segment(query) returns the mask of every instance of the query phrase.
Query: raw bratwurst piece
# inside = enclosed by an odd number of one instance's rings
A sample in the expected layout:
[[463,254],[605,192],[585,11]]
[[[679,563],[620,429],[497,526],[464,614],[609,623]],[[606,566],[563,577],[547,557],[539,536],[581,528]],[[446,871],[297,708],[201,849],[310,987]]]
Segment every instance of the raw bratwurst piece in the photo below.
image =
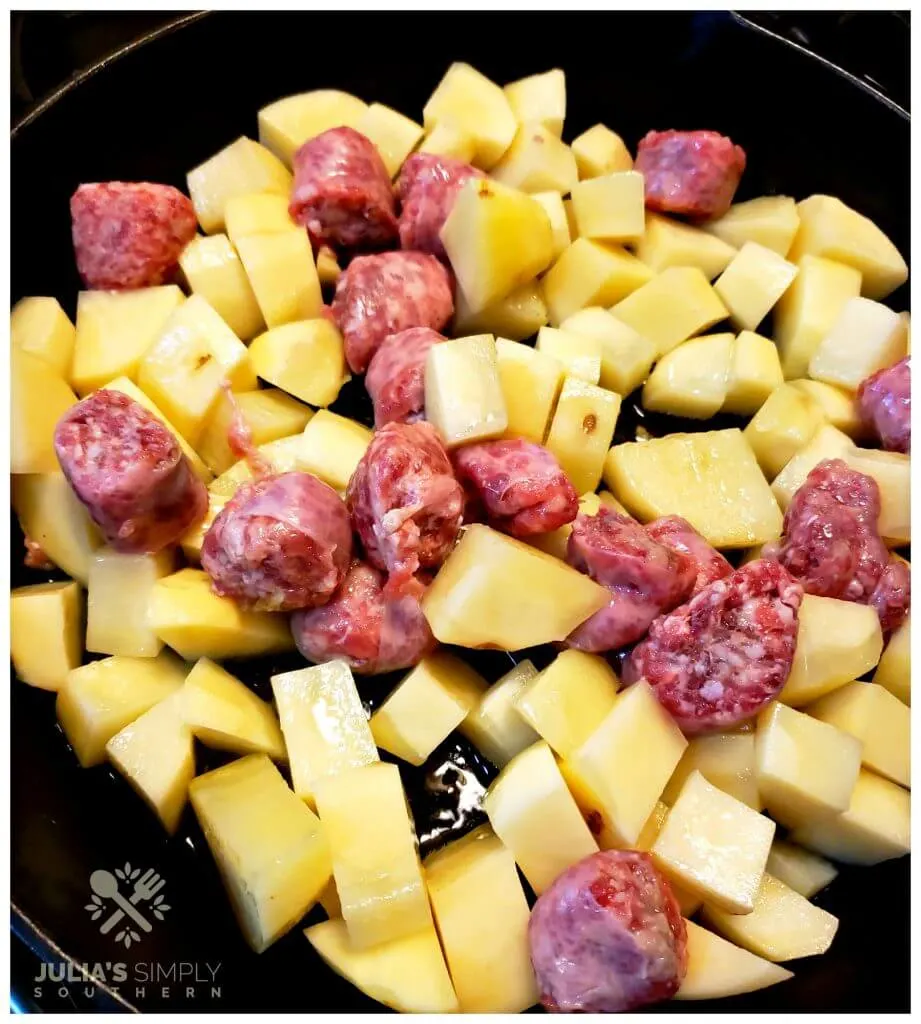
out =
[[81,184],[71,198],[72,235],[78,271],[86,286],[92,289],[123,290],[160,285],[169,281],[175,272],[180,254],[196,233],[197,221],[193,205],[188,197],[173,187],[161,184],[116,182]]
[[436,331],[423,327],[410,329],[388,336],[372,357],[367,370],[365,385],[373,403],[375,418],[375,426],[379,428],[390,422],[413,422],[424,417],[425,364],[428,352],[433,345],[447,339]]
[[388,336],[415,327],[427,327],[439,332],[453,314],[452,286],[445,267],[432,256],[418,252],[392,252],[355,258],[338,280],[331,312],[344,338],[346,358],[353,373],[364,372],[372,356]]
[[684,605],[654,621],[645,640],[634,649],[624,664],[623,679],[629,684],[645,678],[658,699],[686,735],[730,729],[755,716],[782,688],[790,672],[796,643],[799,607],[804,593],[802,588],[778,562],[764,559],[749,563],[705,588]]
[[370,140],[350,127],[343,126],[330,129],[305,142],[294,155],[294,183],[289,209],[291,219],[307,228],[314,246],[327,245],[341,249],[376,249],[388,247],[398,237],[394,195],[390,178],[377,149]]
[[523,538],[552,531],[573,521],[578,513],[578,497],[570,481],[555,458],[546,448],[526,440],[510,439],[471,444],[460,449],[453,456],[458,478],[482,499],[488,522],[493,527],[518,538]]
[[215,593],[230,597],[249,608],[279,611],[314,608],[327,602],[341,582],[351,561],[352,533],[346,505],[332,488],[306,472],[289,472],[242,484],[212,523],[202,544],[201,563],[211,578]]
[[108,543],[122,553],[156,553],[176,541],[187,529],[204,518],[208,505],[207,492],[178,443],[162,422],[133,400],[120,392],[101,389],[68,410],[57,424],[54,438],[55,452],[67,480],[101,530]]
[[645,527],[647,533],[652,539],[665,546],[688,557],[694,565],[697,575],[691,594],[696,593],[711,583],[732,573],[732,566],[724,556],[710,545],[694,528],[688,521],[679,516],[672,515],[661,518],[649,523]]
[[593,854],[569,868],[539,897],[532,910],[529,923],[531,960],[543,1006],[551,1012],[612,1013],[628,1011],[673,997],[687,972],[687,932],[679,907],[669,885],[646,852],[608,850]]
[[890,367],[880,370],[862,382],[857,395],[858,408],[864,421],[873,429],[885,449],[908,454],[911,448],[911,380],[910,357],[906,357]]
[[[327,604],[314,610],[299,612],[292,617],[292,632],[298,648],[307,660],[318,663],[344,659],[356,673],[370,675],[412,667],[434,648],[435,642],[416,596],[409,595],[391,596],[384,590],[382,573],[357,559],[352,564],[339,589]],[[420,580],[420,589],[424,590],[425,582]]]

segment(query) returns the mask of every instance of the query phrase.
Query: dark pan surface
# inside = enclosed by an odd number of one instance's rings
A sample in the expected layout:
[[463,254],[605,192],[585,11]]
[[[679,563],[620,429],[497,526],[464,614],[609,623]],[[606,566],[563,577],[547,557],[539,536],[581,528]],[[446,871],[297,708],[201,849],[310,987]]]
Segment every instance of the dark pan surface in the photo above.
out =
[[[566,69],[569,95],[568,140],[599,120],[612,125],[632,147],[649,128],[714,128],[744,146],[750,158],[739,199],[778,191],[800,197],[819,191],[836,195],[876,220],[908,256],[909,208],[909,126],[906,114],[833,67],[728,15],[346,15],[208,15],[135,48],[84,78],[14,131],[12,166],[12,295],[55,294],[72,315],[78,286],[69,239],[68,197],[81,180],[146,179],[183,186],[186,171],[240,134],[256,135],[256,110],[279,96],[319,87],[340,87],[415,116],[451,60],[466,60],[500,82],[558,65]],[[119,962],[127,974],[114,998],[141,1009],[372,1011],[381,1009],[323,966],[297,929],[258,958],[244,946],[193,815],[187,811],[177,836],[170,840],[123,782],[106,767],[81,771],[54,722],[53,695],[15,684],[11,692],[13,927],[45,961],[97,965],[110,988]],[[909,1003],[909,871],[907,858],[872,869],[846,869],[818,902],[842,920],[830,954],[794,965],[795,980],[761,993],[708,1004],[666,1004],[672,1010],[907,1010]],[[452,736],[421,771],[403,772],[425,851],[482,819],[460,808],[496,771]],[[162,874],[171,911],[128,952],[99,931],[86,909],[91,871],[127,863]],[[263,696],[279,661],[241,664],[240,672]],[[344,390],[336,409],[367,421],[368,406],[359,384]],[[22,537],[14,527],[12,535],[13,586],[48,578],[21,568]],[[473,656],[483,673],[495,680],[511,665],[510,656],[492,653]],[[191,963],[202,980],[154,979],[152,963],[162,971]],[[394,680],[384,678],[360,684],[370,706],[385,697]],[[644,426],[655,435],[690,426],[666,417],[645,417]],[[640,418],[634,409],[621,417],[619,440],[632,439]],[[221,762],[202,750],[199,772]],[[897,310],[907,305],[907,289],[890,299]],[[523,34],[545,45],[519,44]]]

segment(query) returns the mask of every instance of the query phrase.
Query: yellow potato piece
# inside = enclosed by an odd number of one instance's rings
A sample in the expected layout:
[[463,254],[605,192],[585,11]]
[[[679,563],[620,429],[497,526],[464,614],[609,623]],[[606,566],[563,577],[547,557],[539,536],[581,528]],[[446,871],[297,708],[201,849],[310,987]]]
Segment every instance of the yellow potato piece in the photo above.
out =
[[324,317],[296,322],[273,328],[256,338],[248,348],[253,370],[263,380],[314,406],[325,407],[335,401],[347,376],[342,336],[334,324]]
[[[662,829],[671,810],[663,801],[658,800],[636,841],[629,847],[641,852],[649,852]],[[678,904],[682,915],[689,916],[697,912],[702,904],[702,899],[698,894],[682,887],[674,877],[663,871]]]
[[635,247],[636,256],[658,273],[670,267],[698,267],[711,281],[724,271],[736,254],[736,248],[707,231],[647,210],[645,217],[645,231]]
[[539,284],[536,280],[524,284],[490,306],[476,313],[470,311],[463,293],[458,291],[455,297],[455,313],[453,332],[456,336],[491,334],[507,339],[521,341],[535,334],[548,320],[548,315]]
[[304,429],[298,449],[298,469],[312,473],[338,491],[344,491],[372,437],[372,431],[351,419],[320,409]]
[[771,340],[751,331],[743,331],[734,339],[726,397],[721,410],[747,416],[755,414],[775,390],[783,384],[784,379],[777,348]]
[[573,140],[572,148],[576,158],[580,181],[607,174],[632,170],[633,166],[632,156],[620,136],[599,122]]
[[[572,523],[568,523],[553,531],[532,536],[527,542],[543,551],[565,561],[569,538],[572,532]],[[600,495],[593,492],[583,494],[580,498],[578,510],[580,514],[592,516],[597,514],[603,502]]]
[[50,364],[60,376],[69,382],[75,335],[75,328],[57,300],[51,297],[27,297],[18,301],[10,313],[10,344],[40,357]]
[[61,416],[77,402],[77,398],[64,380],[46,360],[19,347],[13,347],[10,352],[10,396],[11,400],[10,423],[11,434],[10,455],[10,469],[15,474],[54,473],[59,467],[54,448],[54,431]]
[[501,436],[508,428],[508,418],[500,378],[496,345],[493,335],[477,335],[436,344],[429,349],[425,369],[425,404],[426,418],[437,430],[447,448]]
[[46,690],[57,691],[64,685],[69,673],[80,664],[83,651],[82,633],[84,609],[83,591],[75,581],[31,585],[17,588],[10,593],[10,634],[11,656],[17,677],[23,682]]
[[577,378],[590,384],[597,384],[600,378],[602,345],[598,338],[587,334],[571,333],[558,328],[542,327],[539,332],[536,344],[536,349],[558,360],[569,377]]
[[787,980],[793,976],[791,972],[734,945],[687,919],[687,972],[674,998],[682,1001],[721,998],[756,991]]
[[856,392],[861,382],[877,371],[893,364],[905,356],[907,348],[907,328],[905,319],[882,304],[866,298],[859,297],[847,300],[834,324],[815,350],[809,362],[808,373],[811,378]]
[[525,685],[538,674],[531,660],[523,660],[488,688],[477,705],[460,724],[459,730],[478,750],[498,767],[502,767],[516,755],[539,740],[539,736],[518,712],[516,702]]
[[710,418],[724,406],[728,393],[734,338],[733,334],[715,334],[691,339],[677,346],[659,360],[643,388],[642,399],[644,407],[649,410],[700,419]]
[[631,244],[637,243],[645,234],[645,197],[643,176],[637,172],[630,170],[592,178],[572,185],[571,196],[579,237]]
[[911,706],[910,650],[910,614],[892,635],[881,657],[872,681],[882,686],[897,697],[905,704]]
[[232,197],[227,202],[225,209],[225,226],[227,236],[235,246],[240,239],[254,234],[267,233],[276,233],[298,229],[288,213],[288,199],[286,195],[267,192],[257,192]]
[[496,339],[497,368],[508,421],[505,437],[522,437],[539,445],[544,441],[563,381],[564,371],[558,360],[530,346],[501,337]]
[[662,801],[669,806],[674,803],[687,779],[694,770],[698,771],[714,786],[757,811],[763,809],[763,802],[759,793],[755,770],[755,736],[751,733],[719,733],[692,738],[662,794]]
[[494,180],[527,193],[553,191],[563,194],[569,193],[579,181],[575,158],[569,146],[564,143],[549,129],[538,122],[523,122],[518,126],[514,139],[500,161],[492,168],[491,176]]
[[319,279],[308,235],[302,228],[289,231],[249,235],[238,240],[236,247],[266,324],[270,329],[294,321],[316,318],[322,315],[323,303]]
[[773,481],[771,489],[782,510],[786,509],[795,494],[813,468],[826,459],[843,458],[851,446],[849,437],[828,423],[819,427],[810,441],[791,458]]
[[911,542],[911,514],[910,497],[911,459],[907,454],[851,446],[842,456],[852,469],[873,478],[879,487],[881,505],[878,523],[879,533],[890,547],[896,547]]
[[564,201],[560,193],[556,191],[533,192],[530,197],[541,204],[547,214],[551,227],[553,243],[553,260],[555,261],[571,243],[573,239],[571,235],[569,222]]
[[566,113],[566,92],[565,75],[562,69],[555,68],[546,72],[525,77],[504,86],[503,91],[518,122],[539,122],[558,138],[561,136]]
[[569,375],[564,381],[562,391],[547,436],[546,447],[556,458],[578,493],[593,492],[600,483],[605,459],[613,438],[621,406],[621,396]]
[[421,152],[450,157],[469,164],[472,160],[476,150],[476,141],[473,136],[459,128],[446,122],[437,124],[428,132],[418,148],[418,152]]
[[755,242],[750,241],[745,243],[714,284],[714,289],[729,310],[730,316],[734,323],[742,329],[755,330],[793,282],[798,273],[798,267],[770,249]]
[[742,248],[747,242],[754,242],[777,253],[781,257],[786,257],[792,245],[800,224],[800,219],[795,200],[787,196],[763,196],[743,202],[733,204],[725,214],[718,218],[706,222],[704,229],[735,248]]
[[818,381],[807,379],[790,380],[790,385],[806,394],[818,404],[826,421],[853,439],[858,440],[867,436],[868,430],[859,413],[854,395],[841,388]]
[[425,134],[423,127],[392,108],[378,103],[372,103],[363,114],[356,126],[356,130],[370,140],[376,147],[391,179],[396,176],[404,162]]
[[367,104],[351,94],[339,90],[321,89],[285,97],[262,108],[258,113],[259,142],[273,153],[288,167],[292,166],[294,153],[306,141],[332,128],[343,126],[355,128],[367,111]]
[[657,355],[654,345],[631,327],[619,320],[602,307],[590,307],[574,313],[562,322],[561,329],[569,333],[584,334],[597,339],[601,345],[601,365],[599,385],[622,396],[629,395],[647,380]]
[[745,429],[744,434],[766,476],[772,480],[777,477],[794,456],[806,446],[823,424],[822,408],[806,393],[789,385],[781,385],[772,392]]
[[808,899],[829,885],[839,872],[831,863],[803,848],[780,839],[775,839],[766,866],[766,872]]
[[225,234],[221,233],[210,236],[194,238],[183,250],[179,262],[191,292],[202,295],[241,340],[249,341],[264,329],[264,321],[254,294],[236,251]]

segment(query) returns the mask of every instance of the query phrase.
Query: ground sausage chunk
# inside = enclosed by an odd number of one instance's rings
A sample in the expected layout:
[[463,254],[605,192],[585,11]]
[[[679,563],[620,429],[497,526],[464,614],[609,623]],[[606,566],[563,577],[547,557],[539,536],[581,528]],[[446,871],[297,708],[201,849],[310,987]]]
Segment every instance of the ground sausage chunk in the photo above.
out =
[[709,584],[730,574],[733,568],[724,556],[710,545],[708,541],[698,533],[688,521],[679,516],[665,516],[646,525],[646,532],[657,542],[688,557],[694,565],[697,576],[691,593],[697,593]]
[[[341,659],[346,661],[356,673],[370,675],[412,667],[434,648],[435,642],[416,595],[388,595],[383,588],[383,577],[379,570],[355,559],[333,598],[321,608],[296,613],[292,618],[292,631],[299,650],[308,660],[318,663]],[[419,590],[424,590],[425,581],[421,578]]]
[[440,331],[453,315],[452,285],[445,267],[432,256],[418,252],[393,252],[354,258],[338,281],[331,309],[332,315],[344,338],[346,358],[353,373],[364,372],[372,356],[388,336],[415,327],[426,327]]
[[782,688],[790,672],[796,643],[799,609],[803,594],[802,586],[776,561],[762,559],[747,564],[705,588],[685,604],[653,621],[646,639],[636,646],[624,664],[624,680],[631,683],[643,678],[651,685],[658,699],[686,735],[730,729],[755,716]]
[[641,638],[658,615],[675,607],[688,597],[698,569],[686,555],[654,541],[639,522],[603,506],[595,516],[578,515],[567,545],[567,562],[610,590],[611,602],[579,626],[567,639],[567,645],[589,652],[599,652],[620,648]]
[[670,131],[651,131],[639,142],[634,169],[644,175],[646,207],[657,211],[700,219],[717,218],[728,210],[746,165],[745,151],[728,138],[712,131]]
[[154,553],[177,541],[187,529],[204,518],[208,505],[208,493],[172,434],[158,418],[123,393],[101,389],[68,410],[57,424],[54,441],[57,458],[74,492],[87,508],[108,543],[123,553]]
[[573,521],[578,513],[578,497],[573,486],[554,456],[543,446],[521,439],[508,439],[467,445],[455,453],[454,462],[458,478],[481,497],[490,526],[516,537],[523,538],[552,531]]
[[372,357],[367,370],[365,385],[373,403],[376,428],[391,422],[413,422],[424,417],[425,364],[428,352],[433,345],[445,340],[441,334],[428,328],[420,327],[410,329],[388,336]]
[[909,454],[911,447],[911,380],[910,357],[906,357],[892,366],[879,371],[862,382],[857,395],[858,408],[863,419],[879,438],[884,449]]
[[125,290],[165,284],[173,278],[182,250],[196,234],[197,220],[191,200],[175,188],[162,184],[114,181],[114,182],[81,184],[70,199],[73,242],[78,270],[85,285],[90,289]]
[[888,636],[900,626],[910,610],[911,596],[911,586],[910,571],[908,563],[891,554],[874,591],[870,594],[869,603],[878,614],[884,635]]
[[202,545],[201,564],[211,577],[214,591],[249,608],[277,611],[313,608],[326,603],[342,581],[351,561],[352,533],[345,503],[332,488],[306,472],[287,472],[242,484],[212,523]]
[[672,890],[647,853],[622,850],[608,850],[593,854],[569,868],[539,897],[531,912],[528,931],[531,959],[542,1004],[550,1012],[607,1013],[630,1011],[674,996],[687,972],[687,930]]
[[315,246],[328,245],[336,249],[382,249],[396,242],[398,227],[395,212],[395,201],[390,177],[376,147],[367,137],[349,127],[342,126],[327,130],[305,142],[294,155],[294,183],[289,209],[292,220],[305,226]]
[[419,590],[415,574],[421,569],[437,569],[453,547],[460,527],[464,501],[462,488],[454,476],[449,459],[435,429],[427,422],[414,424],[389,423],[376,432],[349,482],[347,500],[354,528],[360,538],[369,563],[389,574],[388,591]]

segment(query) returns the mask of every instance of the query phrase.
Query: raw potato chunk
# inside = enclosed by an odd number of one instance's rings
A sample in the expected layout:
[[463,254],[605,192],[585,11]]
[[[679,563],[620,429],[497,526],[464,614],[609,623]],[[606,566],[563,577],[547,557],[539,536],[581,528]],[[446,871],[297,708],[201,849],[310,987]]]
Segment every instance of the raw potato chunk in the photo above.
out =
[[539,895],[568,867],[599,849],[565,783],[549,746],[542,741],[520,753],[507,764],[484,797],[483,807],[497,836],[511,852],[534,892]]
[[832,864],[820,857],[792,843],[775,839],[766,866],[767,873],[808,899],[827,886],[837,877],[838,871]]
[[571,190],[573,207],[579,237],[632,244],[642,238],[645,232],[645,199],[643,174],[630,170],[594,178],[574,185]]
[[288,199],[284,195],[268,193],[253,193],[234,197],[227,201],[225,210],[226,232],[231,242],[236,245],[240,239],[254,234],[275,233],[298,229],[288,212]]
[[687,972],[674,998],[681,1001],[721,998],[760,990],[789,979],[793,976],[791,972],[734,945],[687,919]]
[[404,162],[425,134],[423,127],[392,108],[378,103],[372,103],[364,113],[356,126],[356,130],[369,139],[376,147],[391,178],[395,177]]
[[889,547],[896,547],[911,542],[911,517],[910,496],[911,460],[908,454],[852,447],[842,456],[851,468],[875,479],[879,488],[881,505],[878,523],[879,532]]
[[442,943],[462,1012],[493,1012],[520,1013],[538,1001],[538,996],[530,960],[527,932],[529,909],[511,854],[487,826],[483,826],[428,857],[424,866],[427,886]]
[[881,657],[872,681],[882,686],[908,706],[911,704],[910,649],[910,613],[899,628],[892,635]]
[[552,327],[542,327],[537,338],[536,349],[551,356],[560,362],[569,378],[577,378],[590,384],[597,384],[600,378],[601,366],[601,343],[599,339],[587,334],[579,334]]
[[558,360],[527,345],[501,338],[496,338],[497,365],[508,421],[506,436],[524,438],[538,444],[543,443],[562,384],[564,373]]
[[857,678],[873,668],[879,660],[884,645],[878,615],[872,607],[836,599],[805,594],[799,610],[797,640],[792,669],[777,699],[792,707],[803,706]]
[[249,349],[253,369],[259,377],[313,406],[326,407],[335,401],[346,378],[346,368],[342,337],[335,325],[325,317],[288,324],[271,329],[255,339]]
[[407,937],[365,949],[356,949],[351,943],[345,923],[337,918],[308,927],[304,934],[326,964],[369,997],[401,1013],[445,1014],[458,1012],[458,1004],[434,925]]
[[777,477],[791,459],[808,444],[823,424],[822,409],[807,393],[787,385],[782,385],[772,392],[745,429],[744,434],[766,476],[770,479]]
[[241,755],[263,753],[278,761],[287,761],[286,748],[277,717],[270,703],[262,700],[247,686],[220,666],[204,657],[198,661],[189,674],[180,694],[183,719],[196,738],[209,747]]
[[255,952],[262,952],[289,930],[309,910],[330,879],[331,865],[329,849],[319,820],[292,792],[266,755],[251,755],[194,779],[190,788],[190,800],[220,873],[244,937]]
[[553,258],[553,240],[549,219],[543,207],[523,192],[490,179],[469,179],[458,192],[450,213],[441,230],[440,236],[461,290],[471,312],[478,313],[530,281],[549,266]]
[[202,295],[241,340],[248,341],[264,329],[264,320],[242,264],[236,251],[225,234],[221,233],[206,237],[195,237],[183,250],[179,262],[191,292]]
[[518,122],[539,122],[557,138],[561,136],[566,113],[566,93],[565,74],[561,69],[556,68],[543,73],[531,75],[504,86],[503,91]]
[[287,752],[294,792],[313,807],[316,787],[324,779],[380,760],[349,666],[341,660],[272,676],[271,682]]
[[553,242],[553,260],[555,261],[572,242],[569,223],[564,202],[559,192],[553,191],[531,193],[531,198],[540,203],[547,214],[551,227]]
[[600,482],[605,459],[612,441],[621,405],[621,396],[572,376],[565,378],[561,394],[547,437],[546,447],[555,456],[577,492],[581,494],[594,491]]
[[427,132],[441,124],[448,124],[473,138],[475,147],[472,162],[486,171],[496,165],[512,143],[517,129],[517,121],[509,102],[501,88],[468,64],[455,62],[449,68],[423,108],[424,127]]
[[[649,852],[662,829],[671,810],[661,799],[656,804],[649,818],[632,848],[641,852]],[[672,876],[665,874],[683,916],[690,916],[697,912],[703,903],[699,894],[683,888]]]
[[655,346],[635,330],[600,307],[591,307],[572,314],[562,322],[561,327],[564,331],[596,338],[601,344],[601,369],[599,382],[601,387],[624,396],[629,395],[647,379],[656,357]]
[[304,429],[298,449],[298,468],[314,474],[337,491],[344,491],[372,437],[372,431],[351,419],[320,409]]
[[907,344],[907,324],[901,316],[880,303],[866,298],[851,298],[845,303],[836,321],[817,347],[809,362],[809,377],[855,392],[863,380],[877,371],[893,364],[905,356]]
[[776,253],[781,257],[787,256],[799,227],[800,219],[795,200],[787,196],[765,196],[734,204],[723,216],[705,223],[705,230],[734,247],[741,248],[748,242],[754,242]]
[[748,444],[740,431],[731,429],[690,434],[673,434],[661,439],[617,445],[611,449],[605,463],[604,478],[617,499],[623,502],[630,512],[645,522],[669,514],[683,516],[716,548],[744,548],[776,539],[781,533],[782,515]]
[[488,307],[476,313],[471,312],[462,292],[458,291],[455,297],[455,312],[453,333],[458,336],[474,335],[478,333],[491,334],[500,337],[520,341],[532,336],[548,321],[548,314],[539,283],[535,280],[523,285]]
[[705,901],[731,914],[746,915],[752,912],[776,826],[772,821],[709,783],[700,772],[694,771],[688,778],[651,850],[652,856],[663,870],[677,878],[681,884],[702,896]]
[[11,403],[10,422],[11,426],[10,463],[11,472],[15,474],[52,473],[59,469],[53,441],[55,428],[59,419],[78,400],[69,386],[47,361],[21,348],[15,347],[10,350],[10,393]]
[[861,745],[852,735],[775,701],[759,714],[756,732],[756,768],[758,788],[772,818],[791,828],[818,818],[841,813],[848,807],[860,769]]
[[863,276],[861,293],[872,299],[883,299],[908,278],[908,269],[904,259],[893,244],[874,223],[847,206],[837,198],[823,195],[814,195],[798,203],[797,209],[800,217],[800,226],[788,257],[795,262],[804,254],[812,254],[841,262],[857,269]]
[[446,447],[450,447],[501,436],[509,425],[500,379],[495,341],[491,335],[478,335],[433,345],[428,352],[425,370],[425,404],[426,418],[438,431]]
[[[443,643],[515,651],[538,644],[563,641],[574,628],[609,602],[609,592],[582,574],[541,551],[478,523],[469,526],[427,590],[421,605],[435,637]],[[545,598],[549,594],[555,595],[552,603]]]
[[694,338],[682,343],[661,358],[643,387],[642,400],[645,409],[698,419],[708,419],[721,409],[727,397],[734,339],[734,335],[727,333]]
[[619,136],[604,125],[599,123],[584,132],[573,141],[572,148],[576,158],[580,181],[608,174],[632,170],[633,166],[633,159],[623,140]]
[[662,801],[669,806],[675,803],[687,779],[693,771],[699,771],[709,783],[759,812],[763,806],[755,774],[755,736],[751,733],[719,733],[712,735],[700,736],[692,739],[662,794]]
[[89,767],[104,762],[106,744],[112,737],[155,705],[180,689],[187,673],[187,667],[172,655],[164,652],[154,659],[112,657],[82,665],[70,672],[56,699],[57,718],[82,767]]
[[825,420],[833,426],[855,440],[865,437],[868,433],[867,426],[862,420],[853,394],[832,385],[809,379],[790,380],[790,385],[806,394],[818,404]]
[[784,378],[776,345],[769,339],[750,331],[742,331],[735,339],[732,346],[732,354],[726,398],[721,411],[750,416],[757,412],[775,389],[783,384]]
[[391,764],[375,763],[327,776],[317,783],[316,796],[319,813],[332,855],[334,877],[351,943],[354,948],[362,949],[403,938],[431,927],[432,918],[415,841],[415,834],[397,766]]
[[793,282],[798,273],[798,266],[785,260],[775,252],[755,242],[746,242],[714,284],[714,289],[728,308],[733,322],[743,329],[755,330],[767,314]]
[[[535,535],[528,539],[528,543],[561,560],[565,560],[569,538],[572,532],[572,523],[568,523],[553,531]],[[601,496],[593,492],[589,492],[582,495],[579,500],[578,510],[581,515],[595,516],[602,504]]]
[[166,549],[156,554],[122,554],[107,546],[94,552],[89,568],[87,614],[86,645],[87,652],[136,657],[155,657],[162,650],[163,642],[152,630],[149,620],[150,599],[154,584],[174,571],[175,558],[173,549]]
[[269,192],[288,197],[292,186],[292,175],[272,152],[245,136],[241,137],[189,172],[187,176],[188,189],[200,224],[207,235],[223,230],[225,205],[230,198],[251,193]]
[[316,256],[316,265],[318,277],[321,285],[335,285],[341,275],[342,271],[335,253],[332,249],[326,246],[321,246]]
[[217,660],[234,657],[253,657],[292,650],[294,646],[286,618],[271,613],[243,610],[233,600],[213,594],[210,578],[204,571],[186,568],[159,581],[154,585],[150,603],[149,622],[155,634],[187,661],[195,661],[204,656]]
[[543,291],[552,325],[559,326],[571,315],[587,307],[598,306],[607,307],[619,301],[650,281],[654,272],[629,252],[619,246],[575,237],[573,242],[556,260],[542,280]]
[[736,248],[706,231],[647,210],[645,216],[645,232],[635,247],[636,255],[656,272],[660,272],[670,267],[698,267],[710,281],[722,273],[736,254]]
[[566,194],[572,190],[578,181],[576,162],[570,147],[564,143],[550,130],[538,122],[525,122],[520,124],[511,145],[502,158],[492,169],[490,177],[508,186],[528,193],[550,191]]
[[516,755],[539,740],[539,736],[518,712],[516,702],[525,685],[538,674],[531,660],[523,660],[492,685],[482,696],[480,701],[459,726],[459,731],[485,756],[495,765],[502,767]]
[[40,357],[50,364],[61,377],[69,381],[75,336],[75,328],[57,300],[50,297],[28,297],[18,301],[10,312],[10,345]]
[[238,240],[237,249],[266,325],[271,328],[294,321],[320,317],[324,309],[319,279],[308,235],[303,229],[251,235]]
[[847,435],[827,423],[820,427],[809,442],[796,454],[790,460],[772,483],[771,488],[782,510],[786,510],[795,493],[804,482],[809,473],[818,463],[827,459],[842,458],[851,447],[851,442]]
[[10,634],[11,656],[17,677],[23,682],[46,690],[57,691],[61,689],[71,671],[80,665],[83,647],[82,636],[84,605],[82,589],[75,581],[38,584],[16,588],[10,593]]
[[440,123],[435,126],[425,137],[418,147],[418,152],[422,152],[450,157],[469,164],[472,160],[476,149],[476,140],[466,132],[447,123]]
[[340,126],[356,128],[367,109],[367,104],[353,95],[339,90],[321,89],[282,98],[262,108],[258,113],[259,141],[280,159],[288,167],[292,166],[294,153],[306,141],[329,129]]
[[729,315],[728,310],[701,270],[696,267],[669,267],[611,308],[614,316],[631,326],[655,345],[658,357],[664,355],[683,341],[708,329]]
[[861,763],[867,768],[903,786],[910,788],[910,712],[907,706],[881,686],[871,683],[853,682],[820,699],[806,709],[810,715],[855,737],[862,745]]

